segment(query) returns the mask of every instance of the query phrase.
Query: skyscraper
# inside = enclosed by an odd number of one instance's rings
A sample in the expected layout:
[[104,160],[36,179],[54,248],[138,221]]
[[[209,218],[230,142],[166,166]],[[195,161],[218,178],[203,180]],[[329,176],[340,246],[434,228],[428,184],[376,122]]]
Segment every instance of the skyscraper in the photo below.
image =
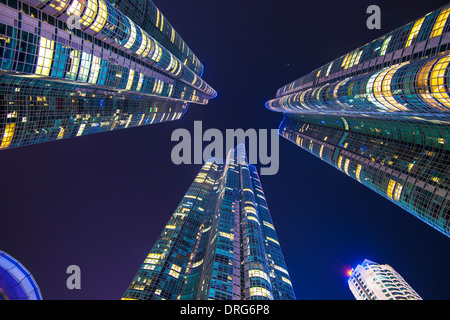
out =
[[390,266],[385,264],[381,265],[366,259],[362,264],[357,266],[351,273],[348,283],[351,291],[357,300],[423,300],[403,278],[403,277]]
[[39,288],[35,280],[28,270],[18,261],[6,252],[0,251],[0,300],[42,300],[42,296]]
[[254,300],[258,299],[293,300],[295,296],[281,249],[256,168],[248,164],[243,145],[239,145],[236,149],[231,149],[226,160],[211,159],[204,164],[129,286],[122,299],[135,299],[148,300],[152,299],[185,300]]
[[450,236],[449,190],[450,169],[450,97],[447,77],[450,59],[450,5],[437,10],[339,58],[278,90],[276,98],[266,103],[268,109],[285,113],[279,129],[280,135],[323,160],[411,213],[444,234]]
[[430,119],[446,120],[450,114],[450,99],[447,78],[450,60],[450,4],[424,16],[338,58],[277,90],[276,98],[267,102],[265,107],[274,111],[295,114],[320,114],[351,115],[368,117],[387,118],[402,116],[418,117]]
[[48,1],[30,0],[16,1],[0,0],[0,150],[43,142],[179,119],[188,108],[189,103],[207,104],[208,100],[216,96],[216,92],[202,79],[203,65],[167,20],[150,0],[133,1],[83,0],[52,0]]

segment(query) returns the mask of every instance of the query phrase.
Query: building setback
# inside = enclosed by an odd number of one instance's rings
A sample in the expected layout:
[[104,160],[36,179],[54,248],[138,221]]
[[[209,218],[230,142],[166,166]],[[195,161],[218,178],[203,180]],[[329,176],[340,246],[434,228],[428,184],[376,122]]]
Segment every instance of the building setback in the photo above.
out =
[[225,162],[212,159],[205,163],[149,253],[125,293],[122,299],[155,300],[163,299],[174,300],[211,300],[294,300],[295,296],[285,262],[260,181],[255,167],[248,164],[243,145],[239,145],[236,149],[230,151]]
[[207,104],[208,100],[216,96],[216,92],[201,78],[204,67],[167,20],[150,0],[139,1],[139,6],[126,4],[119,1],[95,0],[60,0],[42,1],[34,0],[12,1],[0,0],[0,150],[38,143],[179,119],[186,111],[190,103]]

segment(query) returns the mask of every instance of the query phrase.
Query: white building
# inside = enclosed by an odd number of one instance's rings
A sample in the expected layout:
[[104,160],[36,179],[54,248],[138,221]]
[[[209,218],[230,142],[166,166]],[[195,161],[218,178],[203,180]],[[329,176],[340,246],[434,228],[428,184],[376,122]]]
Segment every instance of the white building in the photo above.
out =
[[351,271],[351,275],[348,281],[350,289],[357,300],[423,300],[413,289],[391,266],[384,264],[378,264],[369,260],[365,259],[363,263]]

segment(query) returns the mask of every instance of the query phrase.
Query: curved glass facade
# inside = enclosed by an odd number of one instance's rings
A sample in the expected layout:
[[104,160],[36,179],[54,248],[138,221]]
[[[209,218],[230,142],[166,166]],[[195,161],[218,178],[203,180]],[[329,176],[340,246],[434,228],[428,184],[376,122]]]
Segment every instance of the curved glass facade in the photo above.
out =
[[266,108],[276,112],[283,112],[285,116],[278,131],[282,136],[383,196],[446,235],[450,237],[450,170],[450,119],[450,5],[446,5],[351,52],[280,88],[275,98],[266,103]]
[[167,299],[175,300],[293,300],[295,296],[281,249],[257,172],[255,167],[247,163],[244,148],[240,146],[230,152],[224,164],[216,164],[214,159],[206,162],[200,171],[134,278],[122,299],[153,300]]
[[450,6],[445,6],[383,36],[319,68],[299,79],[279,89],[276,98],[267,102],[266,107],[271,110],[288,113],[309,114],[320,113],[324,114],[361,115],[373,117],[390,117],[402,115],[417,116],[438,119],[449,116],[450,112],[449,80],[450,44]]
[[448,122],[414,120],[416,119],[383,120],[353,117],[287,115],[281,124],[279,133],[285,138],[324,161],[401,207],[447,236],[450,236],[450,147],[448,142],[450,138],[450,127]]
[[[1,149],[69,137],[179,119],[185,112],[189,103],[205,104],[217,94],[199,75],[199,70],[190,70],[193,65],[203,68],[188,48],[179,52],[172,45],[173,53],[162,45],[148,33],[155,29],[142,27],[118,9],[124,6],[118,3],[101,0],[60,0],[42,1],[30,0],[18,1],[0,0],[0,90],[3,94],[0,100],[0,135],[4,139]],[[134,18],[144,22],[144,11],[132,13]],[[178,46],[185,47],[181,38],[174,36]],[[145,7],[154,11],[154,6],[150,1]],[[159,12],[159,24],[165,19]],[[162,27],[157,35],[161,38]]]

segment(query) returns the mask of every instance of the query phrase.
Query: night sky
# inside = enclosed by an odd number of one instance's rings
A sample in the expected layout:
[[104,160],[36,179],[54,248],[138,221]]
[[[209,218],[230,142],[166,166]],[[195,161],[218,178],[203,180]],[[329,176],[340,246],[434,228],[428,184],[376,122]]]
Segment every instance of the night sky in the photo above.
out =
[[[38,282],[44,299],[120,299],[135,274],[199,170],[201,165],[174,165],[171,160],[171,151],[176,142],[171,142],[171,134],[177,128],[186,128],[193,134],[193,121],[203,121],[203,129],[277,129],[283,116],[265,109],[265,102],[275,97],[277,89],[334,59],[443,5],[447,1],[350,1],[288,0],[267,2],[254,0],[211,1],[207,0],[153,0],[158,7],[205,66],[204,78],[219,94],[207,106],[191,105],[184,117],[177,121],[47,143],[0,152],[0,170],[2,212],[0,247],[24,264]],[[277,175],[260,177],[297,298],[311,300],[353,300],[347,281],[346,270],[367,259],[392,265],[424,299],[449,299],[450,239],[384,198],[280,136],[280,168]],[[366,8],[373,3],[381,7],[381,30],[369,30],[366,26]],[[77,264],[81,269],[81,290],[69,290],[66,286],[66,267]]]

